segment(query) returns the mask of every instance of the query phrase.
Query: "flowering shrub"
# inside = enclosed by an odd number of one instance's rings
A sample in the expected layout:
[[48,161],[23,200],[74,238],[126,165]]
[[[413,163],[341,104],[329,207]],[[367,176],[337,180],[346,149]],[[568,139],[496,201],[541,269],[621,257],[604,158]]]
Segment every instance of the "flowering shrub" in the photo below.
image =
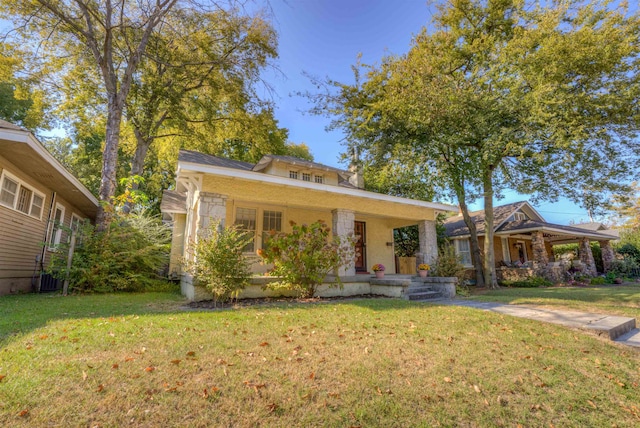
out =
[[[344,238],[344,242],[336,236],[329,242],[330,229],[324,221],[320,220],[309,225],[298,225],[294,222],[290,222],[293,229],[291,233],[271,231],[267,243],[266,248],[257,252],[263,259],[263,263],[275,265],[268,275],[282,278],[281,280],[267,285],[271,288],[285,288],[299,291],[305,297],[313,296],[318,285],[322,284],[326,275],[336,270],[342,266],[353,262],[355,254],[354,249],[355,238],[351,236]],[[336,282],[341,285],[340,277],[336,276]]]
[[424,263],[418,265],[418,270],[429,270],[430,268],[430,266],[428,264]]
[[376,272],[384,272],[386,268],[385,267],[384,265],[380,264],[374,264],[372,268],[373,271]]

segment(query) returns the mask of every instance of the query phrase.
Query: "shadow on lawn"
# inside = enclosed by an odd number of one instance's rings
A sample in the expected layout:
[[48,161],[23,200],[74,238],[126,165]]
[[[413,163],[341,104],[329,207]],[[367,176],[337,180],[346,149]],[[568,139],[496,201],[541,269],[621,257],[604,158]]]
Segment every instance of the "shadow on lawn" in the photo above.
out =
[[178,312],[184,303],[184,298],[177,293],[123,293],[87,295],[77,295],[63,296],[59,294],[37,294],[9,295],[0,297],[0,348],[4,347],[14,337],[44,326],[51,321],[80,318],[105,318],[117,316],[138,315]]

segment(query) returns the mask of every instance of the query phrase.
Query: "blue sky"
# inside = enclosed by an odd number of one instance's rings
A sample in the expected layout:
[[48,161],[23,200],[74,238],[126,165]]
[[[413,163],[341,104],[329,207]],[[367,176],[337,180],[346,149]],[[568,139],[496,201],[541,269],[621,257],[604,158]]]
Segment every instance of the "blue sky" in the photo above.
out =
[[[390,54],[403,54],[408,51],[413,37],[429,22],[436,9],[424,0],[271,0],[274,25],[279,34],[279,58],[276,63],[281,73],[266,73],[264,77],[274,88],[273,100],[277,107],[276,116],[281,126],[289,129],[290,140],[299,143],[304,142],[309,146],[317,162],[338,167],[345,167],[338,163],[339,153],[345,149],[341,144],[342,134],[338,132],[327,132],[328,118],[314,116],[304,112],[311,106],[306,99],[295,95],[297,92],[314,91],[314,87],[304,73],[348,83],[353,83],[352,65],[356,63],[358,54],[362,54],[362,62],[369,64],[379,64],[383,57]],[[537,204],[536,208],[547,221],[560,224],[588,222],[589,217],[586,211],[572,202],[562,201],[557,203]],[[528,199],[524,196],[509,191],[497,204],[502,204]],[[482,203],[472,204],[472,209],[482,209]]]

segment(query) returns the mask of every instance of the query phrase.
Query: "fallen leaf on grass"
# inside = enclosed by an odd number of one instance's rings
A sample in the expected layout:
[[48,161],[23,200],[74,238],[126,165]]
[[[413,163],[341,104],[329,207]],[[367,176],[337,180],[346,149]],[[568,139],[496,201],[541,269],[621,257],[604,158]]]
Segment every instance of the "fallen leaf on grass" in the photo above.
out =
[[588,404],[595,409],[597,409],[597,407],[594,402],[590,401],[592,400],[587,400]]
[[86,380],[88,376],[86,372],[84,371],[83,370],[82,375],[83,381],[87,381]]
[[7,376],[5,375],[1,375],[0,373],[0,381],[1,381]]
[[39,337],[40,340],[44,340],[48,338],[48,335],[46,334],[44,334]]
[[104,390],[104,386],[105,385],[102,384],[98,385],[98,386],[96,390],[97,393],[98,391],[98,393],[103,391]]
[[452,383],[452,382],[451,378],[447,377],[444,377],[444,382],[451,383]]
[[155,367],[151,366],[149,366],[144,369],[147,372],[153,372],[155,369]]
[[191,357],[195,356],[195,352],[194,351],[190,351],[185,354],[190,357]]
[[27,409],[20,411],[18,414],[19,417],[25,417],[29,412],[29,410]]
[[265,341],[265,342],[260,343],[260,345],[258,346],[265,347],[269,345],[269,343]]
[[311,372],[310,376],[309,374],[309,379],[313,380],[315,377],[315,373],[313,372]]
[[116,363],[112,365],[112,369],[118,369],[119,367],[120,366]]
[[125,357],[124,361],[127,362],[133,361],[136,359],[132,357]]
[[474,385],[473,387],[475,391],[475,392],[480,393],[481,391],[479,387],[477,386],[479,385]]
[[171,364],[175,364],[176,365],[180,364],[181,360],[179,359],[173,359],[175,360],[171,360]]
[[278,409],[280,407],[276,404],[274,403],[270,403],[272,404],[267,405],[267,410],[268,408],[269,413],[271,413]]

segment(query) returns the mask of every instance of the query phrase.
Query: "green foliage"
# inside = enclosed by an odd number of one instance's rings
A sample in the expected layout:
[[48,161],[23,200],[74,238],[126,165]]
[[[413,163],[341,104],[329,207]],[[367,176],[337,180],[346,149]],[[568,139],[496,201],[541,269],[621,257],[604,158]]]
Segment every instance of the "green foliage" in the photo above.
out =
[[602,277],[598,276],[600,277],[595,277],[591,279],[590,284],[593,285],[603,285],[608,283],[608,282],[606,277]]
[[[330,242],[330,229],[324,221],[320,220],[309,225],[291,222],[292,231],[288,233],[272,231],[267,243],[267,248],[257,251],[267,264],[273,263],[274,267],[269,273],[273,276],[280,277],[280,281],[268,285],[275,288],[285,288],[298,291],[305,297],[312,297],[316,290],[317,286],[323,283],[326,276],[340,267],[353,262],[355,237],[351,236],[341,239],[335,236]],[[336,275],[336,282],[341,285],[340,277]]]
[[399,257],[415,257],[415,255],[419,250],[419,233],[417,224],[393,230],[394,243],[395,255]]
[[572,243],[570,244],[562,244],[553,246],[553,250],[554,258],[558,258],[563,255],[568,254],[572,254],[575,258],[578,254],[578,243]]
[[527,288],[548,287],[554,284],[552,282],[542,277],[534,276],[526,279],[511,281],[503,281],[502,285],[507,287],[522,288]]
[[198,285],[205,286],[213,295],[215,300],[225,301],[237,297],[238,293],[248,285],[251,273],[248,260],[243,254],[243,248],[252,240],[252,236],[243,230],[238,225],[222,227],[219,222],[215,222],[199,236],[197,242],[193,244],[189,250],[189,259],[185,261],[185,267],[192,275]]
[[616,275],[616,277],[621,278],[626,278],[638,276],[638,270],[640,269],[640,265],[638,263],[633,257],[628,255],[624,255],[621,259],[617,259],[612,262],[611,267],[609,273]]
[[[166,266],[169,259],[170,229],[164,225],[158,217],[147,216],[143,213],[137,213],[126,216],[116,214],[113,220],[103,232],[97,232],[94,226],[87,224],[81,226],[78,232],[78,238],[69,272],[70,290],[84,293],[95,292],[99,293],[121,291],[143,291],[150,288],[155,289],[162,280],[160,273]],[[66,266],[70,243],[60,244],[53,254],[52,262],[48,271],[57,277],[64,278],[67,273]]]
[[459,257],[456,253],[453,245],[445,245],[439,252],[438,258],[432,267],[434,276],[443,277],[454,277],[458,278],[458,283],[462,283],[464,280],[465,272],[465,268],[462,264]]

